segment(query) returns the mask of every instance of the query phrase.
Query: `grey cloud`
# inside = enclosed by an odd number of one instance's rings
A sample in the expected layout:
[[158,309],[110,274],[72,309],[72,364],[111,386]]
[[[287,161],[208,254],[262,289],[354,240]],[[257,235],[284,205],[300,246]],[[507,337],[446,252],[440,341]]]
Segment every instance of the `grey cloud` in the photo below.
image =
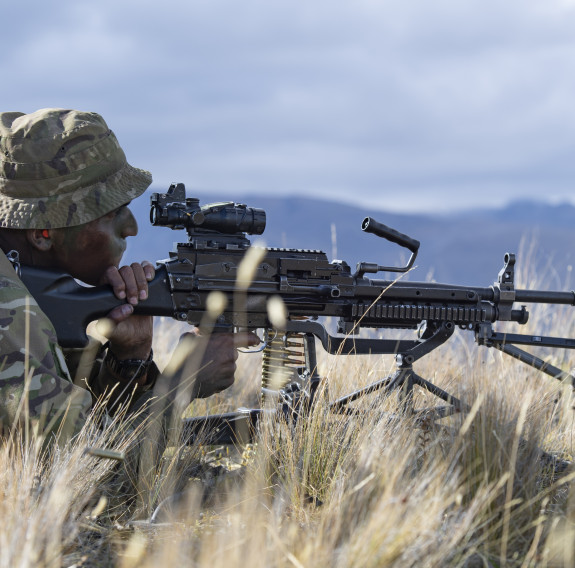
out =
[[0,69],[14,87],[3,95],[3,108],[29,110],[45,106],[69,106],[100,111],[118,135],[132,163],[152,170],[158,185],[183,180],[190,187],[236,191],[300,193],[374,202],[382,208],[476,205],[481,197],[500,202],[519,196],[570,197],[574,173],[575,125],[571,109],[575,86],[574,5],[560,0],[463,1],[377,0],[288,2],[284,0],[169,0],[159,3],[109,0],[50,3],[20,1],[7,21],[27,24],[6,26]]

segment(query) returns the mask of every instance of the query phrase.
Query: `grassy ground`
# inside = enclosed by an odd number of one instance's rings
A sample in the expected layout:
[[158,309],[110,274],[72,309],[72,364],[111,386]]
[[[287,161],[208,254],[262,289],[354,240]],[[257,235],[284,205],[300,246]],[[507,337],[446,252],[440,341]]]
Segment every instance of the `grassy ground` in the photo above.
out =
[[[310,418],[293,426],[265,420],[257,443],[239,449],[204,447],[172,452],[166,456],[166,475],[155,482],[171,485],[175,475],[187,475],[186,491],[152,524],[145,519],[126,519],[118,515],[121,505],[106,498],[105,482],[116,462],[85,454],[85,448],[94,444],[95,434],[88,425],[82,439],[45,457],[37,445],[15,437],[0,444],[0,567],[118,566],[123,568],[162,566],[258,567],[505,566],[575,566],[575,504],[570,490],[573,470],[560,471],[554,458],[571,460],[573,452],[574,415],[572,389],[494,351],[476,347],[458,331],[452,340],[417,364],[417,373],[466,400],[472,411],[436,422],[418,421],[400,411],[396,396],[370,395],[356,404],[361,413],[354,417],[336,416],[327,411],[327,401],[393,371],[393,357],[320,357],[320,374],[329,379]],[[242,355],[238,382],[229,391],[193,405],[194,415],[256,403],[259,389],[258,355]],[[530,329],[542,334],[553,333],[573,337],[573,317],[568,311],[544,308],[532,311]],[[167,357],[179,333],[171,322],[160,322],[155,347],[160,359]],[[128,441],[119,439],[98,440],[98,445],[122,451]],[[568,370],[573,362],[554,353],[555,361]],[[434,402],[429,395],[417,394],[417,406]]]

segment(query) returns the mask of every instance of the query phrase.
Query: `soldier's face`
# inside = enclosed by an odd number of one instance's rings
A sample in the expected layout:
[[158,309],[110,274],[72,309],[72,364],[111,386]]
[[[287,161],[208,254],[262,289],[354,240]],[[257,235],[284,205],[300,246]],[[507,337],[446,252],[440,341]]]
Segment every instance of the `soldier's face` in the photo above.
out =
[[118,266],[125,250],[127,237],[137,235],[138,225],[127,204],[102,217],[83,225],[62,229],[52,229],[53,250],[56,266],[87,284],[96,285],[100,283],[106,269],[112,266]]

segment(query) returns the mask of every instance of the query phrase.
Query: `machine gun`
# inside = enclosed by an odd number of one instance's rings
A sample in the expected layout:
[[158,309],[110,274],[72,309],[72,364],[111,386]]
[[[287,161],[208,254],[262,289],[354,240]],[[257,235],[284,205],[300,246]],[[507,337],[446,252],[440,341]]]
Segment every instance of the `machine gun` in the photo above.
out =
[[[345,261],[329,261],[323,251],[279,248],[262,248],[248,280],[242,281],[241,268],[251,244],[247,235],[261,235],[265,228],[265,211],[230,202],[200,206],[198,199],[186,198],[184,184],[172,184],[167,192],[152,194],[150,217],[152,225],[187,230],[188,240],[177,244],[169,259],[158,263],[155,279],[149,284],[149,299],[138,304],[135,314],[167,316],[199,326],[208,326],[213,332],[237,329],[263,330],[262,394],[276,393],[282,413],[295,418],[313,403],[315,394],[322,380],[317,371],[316,339],[329,354],[395,354],[395,373],[329,403],[334,412],[353,413],[352,401],[379,390],[397,391],[407,410],[429,414],[430,409],[413,409],[413,387],[423,388],[447,404],[431,409],[435,419],[466,410],[463,402],[417,374],[413,368],[414,363],[447,341],[457,328],[472,332],[478,345],[493,347],[559,380],[574,379],[571,375],[517,346],[530,346],[574,349],[575,339],[497,332],[493,325],[498,322],[527,323],[529,314],[524,304],[535,303],[575,305],[575,292],[524,290],[514,288],[515,255],[507,253],[496,283],[489,287],[473,287],[433,283],[375,279],[368,276],[380,272],[406,273],[412,267],[421,243],[370,218],[363,219],[362,229],[408,249],[412,253],[405,267],[396,267],[360,262],[354,272]],[[104,316],[119,303],[108,287],[86,288],[69,276],[23,267],[22,277],[29,290],[55,326],[62,347],[83,346],[87,341],[85,329],[89,322]],[[191,440],[201,431],[210,430],[214,444],[247,438],[264,410],[257,408],[187,420],[185,431]],[[287,318],[280,325],[274,324],[268,308],[271,299],[281,298]],[[224,296],[223,308],[209,321],[205,321],[211,294],[215,292]],[[361,329],[387,330],[398,335],[394,338],[357,337]],[[337,320],[337,332],[329,332],[325,324],[326,317]],[[404,331],[412,329],[414,337],[406,340]]]

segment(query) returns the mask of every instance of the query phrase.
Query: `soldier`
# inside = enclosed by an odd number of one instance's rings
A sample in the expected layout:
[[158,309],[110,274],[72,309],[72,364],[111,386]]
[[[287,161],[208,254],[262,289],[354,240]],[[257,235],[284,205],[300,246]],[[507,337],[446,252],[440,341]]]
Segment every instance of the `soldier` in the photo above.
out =
[[[0,285],[0,422],[5,430],[29,420],[40,426],[40,432],[49,438],[58,432],[60,439],[73,435],[81,429],[96,398],[113,390],[115,394],[107,399],[110,411],[123,403],[129,414],[140,411],[151,396],[172,391],[185,374],[176,372],[170,379],[160,374],[153,361],[152,346],[152,317],[132,315],[133,307],[148,296],[148,283],[154,276],[154,266],[148,261],[119,267],[128,237],[137,235],[137,224],[128,206],[130,201],[143,193],[152,181],[151,173],[130,166],[114,134],[97,113],[58,109],[43,109],[30,114],[15,112],[0,113]],[[17,274],[18,263],[62,271],[90,285],[110,284],[117,298],[126,301],[107,315],[114,325],[106,345],[92,341],[90,365],[85,366],[85,353],[64,352],[58,344],[53,325],[38,307]],[[259,342],[253,334],[240,334],[216,334],[206,342],[202,360],[195,365],[196,372],[188,385],[186,405],[193,397],[206,397],[232,385],[238,348]],[[92,395],[79,384],[88,385]],[[163,405],[169,413],[170,400]]]

